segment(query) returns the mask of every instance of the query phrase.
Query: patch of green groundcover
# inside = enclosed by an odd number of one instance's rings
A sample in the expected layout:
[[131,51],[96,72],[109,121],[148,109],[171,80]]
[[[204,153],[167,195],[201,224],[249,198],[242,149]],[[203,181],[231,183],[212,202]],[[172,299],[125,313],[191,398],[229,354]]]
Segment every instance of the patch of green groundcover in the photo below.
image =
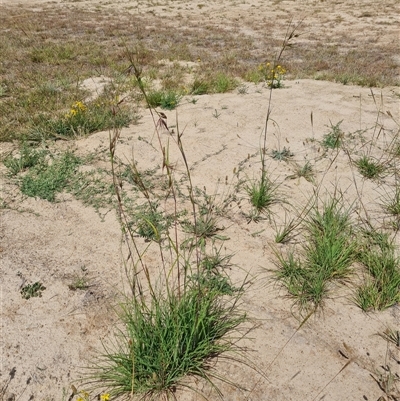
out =
[[22,178],[21,185],[21,192],[30,197],[38,197],[54,203],[57,193],[62,192],[82,162],[80,159],[71,152],[66,152],[58,157],[54,157],[49,164],[40,164],[29,170],[27,174]]

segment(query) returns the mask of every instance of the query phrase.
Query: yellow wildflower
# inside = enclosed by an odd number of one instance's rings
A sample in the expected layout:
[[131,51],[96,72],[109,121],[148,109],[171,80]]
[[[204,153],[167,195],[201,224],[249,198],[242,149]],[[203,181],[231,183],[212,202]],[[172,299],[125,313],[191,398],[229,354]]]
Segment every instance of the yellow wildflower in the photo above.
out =
[[100,400],[103,401],[109,401],[110,397],[110,394],[108,393],[104,393],[106,394],[102,394],[100,397]]
[[80,101],[76,101],[78,102],[75,102],[74,107],[75,109],[82,110],[82,111],[86,110],[86,106]]

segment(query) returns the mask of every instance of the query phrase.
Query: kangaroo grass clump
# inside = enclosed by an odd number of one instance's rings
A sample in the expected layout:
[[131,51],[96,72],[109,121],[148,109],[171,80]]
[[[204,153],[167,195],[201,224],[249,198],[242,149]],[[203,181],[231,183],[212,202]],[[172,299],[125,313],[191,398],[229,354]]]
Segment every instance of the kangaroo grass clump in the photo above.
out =
[[167,295],[155,294],[147,301],[138,298],[129,300],[123,307],[120,317],[125,327],[117,335],[113,348],[107,349],[105,354],[100,358],[97,367],[97,378],[113,397],[126,397],[131,394],[140,396],[140,399],[152,399],[157,395],[166,394],[172,395],[179,386],[190,386],[183,381],[187,376],[198,376],[212,383],[216,375],[210,371],[212,359],[232,349],[232,342],[226,336],[245,320],[245,315],[237,313],[235,303],[229,304],[222,300],[220,291],[203,285],[197,281],[197,285],[188,285],[181,295],[171,292]]
[[[141,208],[131,209],[124,205],[121,180],[126,171],[119,177],[116,166],[116,147],[121,131],[116,126],[110,136],[110,150],[112,170],[119,215],[125,242],[129,250],[125,265],[125,273],[131,290],[119,308],[120,326],[111,342],[95,360],[86,383],[96,389],[106,390],[111,397],[125,399],[153,399],[157,397],[174,398],[178,388],[185,387],[200,393],[189,377],[199,377],[207,382],[222,396],[215,383],[216,378],[237,386],[221,376],[214,369],[214,358],[226,356],[235,360],[241,360],[242,353],[236,344],[241,337],[239,326],[247,320],[246,314],[238,306],[245,286],[235,287],[221,270],[229,264],[230,256],[222,254],[220,247],[216,247],[216,242],[225,238],[217,236],[217,232],[223,230],[215,213],[213,202],[202,202],[198,197],[199,192],[192,184],[191,173],[178,125],[174,137],[165,122],[162,127],[157,117],[162,118],[152,107],[142,82],[141,73],[133,54],[128,53],[131,68],[153,118],[166,185],[154,192],[152,186],[136,168],[136,160],[131,163],[132,179],[144,202]],[[171,164],[169,151],[172,146],[176,146],[184,165],[183,173],[187,182],[186,194],[179,186],[175,164]],[[150,265],[144,260],[146,253],[150,253],[156,262]],[[171,202],[169,209],[164,202],[168,198]],[[163,138],[159,135],[163,128]],[[182,215],[189,216],[182,220]]]

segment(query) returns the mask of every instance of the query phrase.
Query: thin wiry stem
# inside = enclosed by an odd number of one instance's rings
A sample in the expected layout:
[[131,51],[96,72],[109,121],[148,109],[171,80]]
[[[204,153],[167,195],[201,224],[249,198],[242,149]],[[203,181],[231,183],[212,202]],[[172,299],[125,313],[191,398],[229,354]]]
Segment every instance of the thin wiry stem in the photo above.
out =
[[275,80],[277,75],[276,70],[277,65],[278,65],[285,50],[290,46],[292,39],[298,37],[297,31],[304,20],[302,19],[298,24],[293,26],[291,20],[288,26],[281,48],[273,63],[272,75],[269,93],[268,105],[264,128],[263,143],[261,153],[262,171],[262,175],[261,180],[263,183],[266,178],[266,164],[265,162],[266,158],[267,138],[268,126],[272,110],[272,100],[273,84]]

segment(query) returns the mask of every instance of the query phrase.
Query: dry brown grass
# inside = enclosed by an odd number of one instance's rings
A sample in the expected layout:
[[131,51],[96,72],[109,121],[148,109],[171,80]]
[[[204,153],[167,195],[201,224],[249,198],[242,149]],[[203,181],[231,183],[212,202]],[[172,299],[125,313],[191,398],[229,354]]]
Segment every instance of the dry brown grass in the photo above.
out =
[[[280,46],[279,40],[289,17],[287,12],[277,13],[277,18],[268,20],[254,12],[248,15],[230,19],[211,20],[206,24],[194,15],[188,14],[189,20],[180,18],[165,18],[154,13],[129,14],[123,11],[88,11],[54,6],[37,11],[22,7],[3,7],[0,19],[2,38],[0,45],[0,74],[1,78],[0,117],[0,141],[23,137],[30,125],[40,114],[49,115],[60,109],[67,109],[73,101],[83,98],[84,94],[76,85],[83,79],[101,74],[114,76],[127,68],[126,49],[140,47],[140,62],[144,68],[144,73],[160,79],[165,89],[171,89],[183,81],[185,72],[209,81],[219,73],[223,73],[232,78],[257,79],[257,66],[262,62],[273,59],[276,48]],[[285,66],[288,71],[287,78],[313,78],[337,81],[346,84],[353,83],[366,86],[399,85],[400,67],[392,56],[399,53],[393,28],[389,25],[389,40],[382,41],[372,28],[370,34],[360,38],[351,29],[338,33],[336,27],[342,23],[341,19],[325,16],[320,25],[321,32],[305,20],[301,35],[293,48],[286,53]],[[195,70],[167,71],[171,67],[160,66],[159,60],[200,62],[201,73]],[[363,14],[356,18],[371,19]],[[314,8],[315,14],[320,9]]]

